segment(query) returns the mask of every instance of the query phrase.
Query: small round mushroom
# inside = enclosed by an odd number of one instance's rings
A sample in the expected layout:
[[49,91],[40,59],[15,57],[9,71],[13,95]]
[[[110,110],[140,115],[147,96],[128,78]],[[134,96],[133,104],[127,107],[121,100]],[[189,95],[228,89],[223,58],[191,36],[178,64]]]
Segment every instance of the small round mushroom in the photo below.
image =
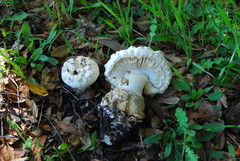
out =
[[79,90],[77,91],[81,91],[85,90],[85,89],[96,81],[99,75],[99,68],[96,62],[88,57],[80,56],[73,56],[75,57],[71,57],[63,64],[61,72],[61,77],[64,83],[73,88]]
[[113,87],[117,88],[121,88],[132,92],[139,96],[142,96],[142,93],[149,95],[153,95],[158,93],[162,94],[166,89],[170,83],[172,75],[171,69],[167,61],[164,56],[164,53],[160,51],[154,51],[148,47],[134,47],[132,46],[127,49],[116,52],[116,54],[112,54],[110,59],[105,65],[105,74],[107,81],[109,81]]

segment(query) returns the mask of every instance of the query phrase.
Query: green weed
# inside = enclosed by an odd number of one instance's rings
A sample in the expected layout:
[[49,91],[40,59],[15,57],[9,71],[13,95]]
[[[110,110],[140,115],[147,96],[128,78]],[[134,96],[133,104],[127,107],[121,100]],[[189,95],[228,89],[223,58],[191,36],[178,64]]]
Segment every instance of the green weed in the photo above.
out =
[[204,94],[208,93],[213,87],[214,86],[211,86],[207,88],[204,89],[200,88],[197,90],[193,88],[191,88],[188,82],[184,80],[174,80],[173,82],[172,80],[172,85],[177,89],[182,90],[188,93],[181,96],[181,102],[182,100],[185,104],[185,107],[191,107],[196,110],[197,109],[199,105],[199,101],[202,100],[206,100],[215,101],[219,100],[222,96],[222,92],[221,91],[217,91],[212,93],[208,96],[204,98],[202,98]]
[[114,29],[118,29],[119,34],[121,38],[123,38],[126,42],[127,44],[132,45],[134,44],[134,40],[132,40],[132,36],[131,38],[133,27],[133,21],[134,23],[132,9],[131,5],[131,1],[128,1],[128,3],[126,7],[124,8],[120,5],[119,0],[116,0],[116,3],[113,3],[112,7],[110,7],[101,1],[99,0],[98,1],[110,14],[110,16],[114,17],[117,21],[119,25],[116,25],[109,21],[102,18],[103,21],[109,26]]

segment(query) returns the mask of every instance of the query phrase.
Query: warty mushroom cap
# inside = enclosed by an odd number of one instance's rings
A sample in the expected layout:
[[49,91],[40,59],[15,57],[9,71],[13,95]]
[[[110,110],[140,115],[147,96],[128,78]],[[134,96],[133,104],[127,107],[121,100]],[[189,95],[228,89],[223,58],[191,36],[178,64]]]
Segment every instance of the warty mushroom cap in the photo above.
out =
[[154,51],[148,47],[134,47],[132,46],[127,49],[119,51],[114,54],[112,54],[110,59],[105,65],[105,72],[106,80],[110,82],[113,87],[126,89],[131,91],[140,96],[142,96],[142,92],[148,95],[153,95],[158,93],[162,94],[166,89],[170,83],[171,78],[172,74],[170,66],[164,56],[164,53],[160,51]]
[[80,91],[82,91],[86,89],[89,86],[96,81],[99,75],[99,68],[96,62],[88,57],[80,56],[73,56],[75,57],[71,57],[63,64],[61,72],[61,77],[64,82],[65,83],[69,86]]

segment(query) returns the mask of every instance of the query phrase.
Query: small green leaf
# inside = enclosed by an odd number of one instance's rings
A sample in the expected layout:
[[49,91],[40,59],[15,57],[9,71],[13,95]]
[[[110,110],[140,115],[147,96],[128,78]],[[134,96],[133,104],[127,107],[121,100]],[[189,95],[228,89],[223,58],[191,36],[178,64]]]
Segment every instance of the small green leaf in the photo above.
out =
[[195,102],[186,102],[185,105],[187,107],[193,107],[195,104]]
[[222,154],[222,153],[219,152],[214,150],[209,150],[208,153],[211,157],[219,159],[223,159],[224,158]]
[[235,156],[234,148],[232,144],[228,144],[228,150],[230,154],[234,159],[236,155]]
[[196,133],[196,131],[192,130],[187,130],[187,134],[190,136],[194,137]]
[[43,53],[43,49],[42,48],[38,48],[34,50],[32,55],[31,58],[34,62],[35,61],[38,60],[39,56],[39,55]]
[[200,142],[205,142],[210,140],[216,136],[216,134],[214,133],[205,133],[199,137],[198,140]]
[[57,65],[58,64],[58,60],[54,58],[48,57],[48,58],[47,62],[53,65]]
[[210,86],[210,87],[203,89],[204,94],[205,93],[208,93],[214,86]]
[[197,154],[195,154],[193,150],[188,146],[187,145],[185,150],[186,152],[186,160],[189,161],[198,161],[199,157]]
[[157,142],[162,138],[162,135],[158,134],[155,134],[145,139],[143,143],[147,145],[156,143]]
[[217,105],[213,105],[213,106],[217,111],[221,111],[221,107]]
[[204,91],[201,87],[199,90],[198,88],[197,94],[195,99],[199,100],[198,99],[204,94]]
[[192,98],[190,94],[186,94],[182,96],[181,99],[183,101],[187,101],[191,99]]
[[171,154],[172,150],[172,144],[171,143],[167,143],[167,145],[165,147],[164,157],[167,157]]
[[173,82],[172,80],[172,85],[177,89],[186,91],[190,91],[190,86],[188,82],[184,80],[174,80]]
[[201,125],[197,124],[193,124],[189,125],[188,129],[197,130],[201,130],[203,127]]
[[28,62],[28,61],[25,57],[21,56],[17,57],[15,60],[14,58],[14,62],[18,63],[27,64]]
[[49,58],[45,55],[41,54],[40,53],[38,60],[43,61],[43,62],[48,61]]
[[223,131],[225,129],[225,125],[224,124],[215,122],[215,123],[204,124],[203,127],[205,129],[208,131],[212,132],[216,132]]
[[31,29],[28,23],[26,22],[25,21],[22,25],[22,31],[23,29],[22,33],[23,31],[23,35],[25,39],[29,37],[31,33]]
[[149,34],[151,38],[155,36],[156,34],[157,24],[157,20],[155,17],[152,21],[152,23],[150,27],[150,32],[151,30],[150,34]]
[[196,89],[192,89],[191,92],[191,96],[194,100],[196,98],[197,94],[197,93]]
[[24,142],[23,147],[23,149],[31,149],[32,145],[33,142],[31,138],[29,138]]
[[10,17],[8,17],[4,20],[17,21],[21,21],[28,17],[30,14],[29,14],[25,12],[21,12],[21,13],[16,14]]
[[65,152],[67,151],[69,147],[68,144],[64,143],[62,143],[62,144],[58,146],[58,150],[61,150]]
[[188,118],[185,111],[181,108],[177,108],[175,112],[175,115],[180,125],[181,126],[185,128],[189,127],[188,126],[188,123],[187,125]]
[[208,99],[211,101],[216,101],[220,99],[221,99],[221,98],[223,95],[221,91],[217,91],[208,96]]
[[38,147],[43,148],[44,146],[37,140],[36,139],[36,144]]
[[43,69],[43,65],[41,64],[36,64],[35,68],[39,70],[42,70]]

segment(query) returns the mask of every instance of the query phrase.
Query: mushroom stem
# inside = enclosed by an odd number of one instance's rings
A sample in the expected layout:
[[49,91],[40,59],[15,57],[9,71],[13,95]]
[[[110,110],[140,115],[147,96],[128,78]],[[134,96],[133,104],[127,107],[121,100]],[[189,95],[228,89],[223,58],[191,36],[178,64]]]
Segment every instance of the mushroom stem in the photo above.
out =
[[124,78],[121,79],[121,85],[118,87],[124,89],[128,91],[130,91],[136,94],[137,95],[142,97],[142,92],[144,87],[148,81],[148,77],[146,75],[138,73],[126,73],[124,77]]

